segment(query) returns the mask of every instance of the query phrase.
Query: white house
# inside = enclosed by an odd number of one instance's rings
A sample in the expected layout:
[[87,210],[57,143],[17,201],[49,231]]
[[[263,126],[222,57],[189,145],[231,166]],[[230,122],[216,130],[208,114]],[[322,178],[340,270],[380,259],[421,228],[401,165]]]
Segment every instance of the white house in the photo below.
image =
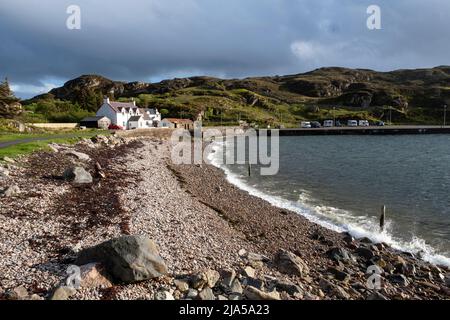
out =
[[131,116],[128,122],[128,129],[134,129],[145,128],[145,122],[143,118],[143,116],[140,115],[136,116]]
[[110,119],[112,124],[119,126],[125,129],[146,128],[158,127],[158,125],[161,120],[161,115],[157,109],[149,109],[139,108],[134,101],[125,103],[112,101],[108,98],[105,98],[102,105],[95,116],[100,117],[106,117]]

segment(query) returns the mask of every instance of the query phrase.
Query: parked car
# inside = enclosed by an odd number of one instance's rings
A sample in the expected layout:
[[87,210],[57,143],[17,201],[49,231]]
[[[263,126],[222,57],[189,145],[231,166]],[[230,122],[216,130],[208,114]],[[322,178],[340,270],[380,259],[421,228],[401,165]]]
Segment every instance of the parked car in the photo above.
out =
[[369,121],[365,120],[360,120],[359,122],[359,126],[362,127],[369,127],[370,125]]
[[334,127],[335,125],[334,121],[332,120],[325,120],[323,126],[324,127]]
[[125,129],[121,126],[113,124],[109,125],[108,129],[111,130],[123,130]]
[[378,121],[374,124],[377,126],[385,126],[385,122],[381,121]]
[[312,128],[311,122],[301,122],[301,128]]
[[314,128],[320,128],[322,127],[320,123],[316,121],[312,121],[314,122],[311,122],[311,127]]
[[358,125],[358,121],[356,120],[348,120],[347,125],[347,126],[352,127],[357,127]]
[[340,121],[338,120],[336,120],[335,126],[338,127],[342,127],[342,125]]

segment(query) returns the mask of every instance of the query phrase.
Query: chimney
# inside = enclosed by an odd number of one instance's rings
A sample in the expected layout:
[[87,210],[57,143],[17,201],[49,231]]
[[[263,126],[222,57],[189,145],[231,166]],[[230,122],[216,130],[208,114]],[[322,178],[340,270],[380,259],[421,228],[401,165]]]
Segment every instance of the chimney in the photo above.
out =
[[110,101],[109,97],[105,96],[104,98],[104,102],[105,104],[109,104],[110,102]]
[[136,106],[136,103],[134,98],[131,98],[132,102],[133,105]]

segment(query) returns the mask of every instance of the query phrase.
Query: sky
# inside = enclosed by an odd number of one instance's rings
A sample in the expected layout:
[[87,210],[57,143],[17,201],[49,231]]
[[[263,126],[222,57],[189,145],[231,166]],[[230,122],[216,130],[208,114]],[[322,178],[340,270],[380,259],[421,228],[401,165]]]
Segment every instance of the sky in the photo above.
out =
[[[7,76],[17,96],[26,98],[45,92],[83,74],[99,74],[114,80],[154,82],[169,78],[205,75],[226,78],[241,78],[252,76],[296,74],[322,67],[335,66],[370,69],[385,71],[397,69],[431,67],[450,64],[450,0],[204,0],[69,0],[0,0],[0,78]],[[381,29],[368,29],[367,22],[369,16],[367,10],[372,4],[380,7]],[[67,10],[73,4],[80,8],[80,20],[75,20]],[[80,21],[80,29],[68,29],[67,19],[71,22]]]

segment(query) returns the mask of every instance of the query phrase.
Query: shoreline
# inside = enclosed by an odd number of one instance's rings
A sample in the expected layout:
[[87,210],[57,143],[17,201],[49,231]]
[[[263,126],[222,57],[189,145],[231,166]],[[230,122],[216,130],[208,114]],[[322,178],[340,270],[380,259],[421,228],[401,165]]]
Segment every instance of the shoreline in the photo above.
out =
[[[66,277],[65,270],[73,261],[79,251],[115,237],[128,234],[140,234],[148,236],[156,242],[161,256],[167,263],[169,272],[165,277],[133,284],[120,284],[107,288],[82,288],[71,298],[77,300],[102,299],[153,299],[164,289],[177,299],[184,299],[186,294],[177,289],[176,281],[205,270],[235,270],[244,292],[237,296],[255,296],[245,291],[249,287],[257,286],[261,298],[276,292],[275,298],[286,300],[355,299],[449,299],[450,292],[444,279],[449,276],[449,268],[438,268],[409,255],[363,239],[357,240],[324,228],[293,212],[275,207],[266,201],[251,195],[228,182],[223,171],[211,165],[187,165],[175,166],[170,163],[170,143],[162,137],[147,137],[143,139],[106,138],[96,143],[86,140],[72,148],[90,155],[92,160],[84,164],[94,173],[96,160],[102,165],[106,179],[95,178],[94,185],[87,188],[78,188],[55,178],[74,160],[62,153],[41,152],[23,159],[11,167],[12,174],[4,180],[0,179],[0,188],[14,182],[20,186],[20,204],[13,198],[0,198],[2,209],[0,216],[0,253],[4,258],[0,263],[0,295],[17,286],[25,286],[29,293],[47,299],[56,285]],[[277,258],[281,249],[288,250],[305,271],[298,275],[282,272]],[[375,263],[383,267],[381,291],[367,289],[367,267]],[[231,299],[220,287],[213,287],[216,298]]]
[[[300,208],[290,201],[278,196],[271,195],[247,183],[225,166],[216,163],[214,157],[215,151],[208,159],[208,163],[222,171],[227,182],[248,193],[253,196],[265,201],[278,208],[294,212],[310,221],[332,231],[339,233],[347,233],[356,238],[362,238],[366,237],[371,239],[375,243],[384,243],[401,252],[405,252],[413,254],[426,262],[439,266],[450,268],[450,258],[439,253],[432,247],[426,244],[420,247],[414,249],[409,247],[406,241],[396,238],[390,233],[378,233],[364,229],[360,226],[349,223],[339,225],[316,216],[309,211],[314,209],[302,203],[303,207]],[[426,241],[419,238],[415,238],[415,241]],[[218,145],[219,149],[224,146]],[[378,228],[378,221],[376,221],[376,225]]]

